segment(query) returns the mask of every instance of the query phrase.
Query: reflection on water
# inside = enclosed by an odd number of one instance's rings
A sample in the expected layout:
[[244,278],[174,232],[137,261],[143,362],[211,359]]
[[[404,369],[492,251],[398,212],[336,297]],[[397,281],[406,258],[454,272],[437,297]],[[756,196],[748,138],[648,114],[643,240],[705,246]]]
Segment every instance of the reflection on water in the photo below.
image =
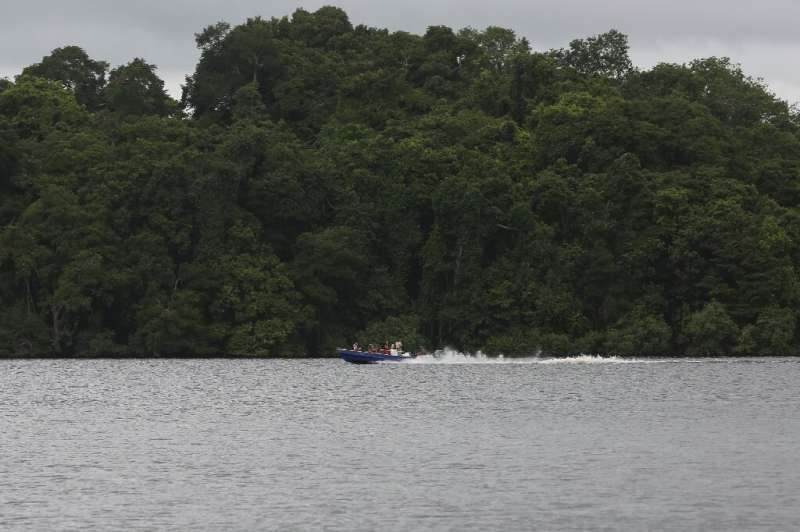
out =
[[350,365],[337,360],[202,360],[0,361],[0,529],[25,530],[97,529],[249,530],[323,529],[327,530],[646,529],[790,530],[800,527],[800,391],[800,359],[642,360],[618,359],[470,359],[451,353],[410,364]]

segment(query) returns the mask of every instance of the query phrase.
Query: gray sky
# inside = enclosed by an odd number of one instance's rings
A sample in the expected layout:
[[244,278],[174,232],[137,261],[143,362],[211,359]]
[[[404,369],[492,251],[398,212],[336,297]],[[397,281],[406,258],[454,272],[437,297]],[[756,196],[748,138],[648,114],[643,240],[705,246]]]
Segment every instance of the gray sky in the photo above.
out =
[[800,36],[795,28],[800,17],[800,2],[796,0],[577,0],[347,0],[332,1],[288,0],[146,0],[130,1],[108,0],[0,0],[0,47],[0,77],[12,78],[25,66],[39,61],[55,47],[71,44],[83,46],[92,58],[106,60],[115,66],[138,56],[156,64],[172,95],[178,96],[184,76],[192,72],[198,57],[193,35],[209,24],[222,20],[235,24],[251,16],[285,16],[300,6],[312,11],[325,4],[335,4],[346,10],[353,23],[421,33],[430,25],[443,24],[458,29],[469,25],[480,29],[492,24],[510,28],[529,39],[536,50],[566,46],[570,40],[599,33],[615,28],[629,35],[632,60],[644,69],[660,62],[683,62],[712,55],[732,57],[750,75],[763,78],[775,94],[791,103],[800,102]]

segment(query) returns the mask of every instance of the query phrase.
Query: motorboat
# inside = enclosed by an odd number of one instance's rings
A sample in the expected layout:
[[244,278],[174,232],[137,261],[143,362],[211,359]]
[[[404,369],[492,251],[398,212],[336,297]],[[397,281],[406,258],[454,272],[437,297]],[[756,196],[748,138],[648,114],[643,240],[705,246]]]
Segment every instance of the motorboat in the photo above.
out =
[[400,352],[394,349],[386,351],[366,351],[342,349],[337,349],[337,352],[342,359],[348,362],[356,364],[366,364],[388,362],[404,362],[416,358],[416,354]]

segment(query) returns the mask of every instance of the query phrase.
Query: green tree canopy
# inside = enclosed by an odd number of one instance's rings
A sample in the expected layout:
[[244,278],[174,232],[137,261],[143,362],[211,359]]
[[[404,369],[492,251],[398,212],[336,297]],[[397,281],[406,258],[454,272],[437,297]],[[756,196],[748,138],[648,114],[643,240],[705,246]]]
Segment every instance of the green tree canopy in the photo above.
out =
[[156,65],[149,64],[140,58],[136,58],[129,63],[113,69],[110,73],[108,83],[104,90],[104,96],[109,110],[122,116],[133,115],[152,115],[165,116],[175,111],[176,104],[167,94],[164,88],[164,83],[155,73]]
[[552,52],[553,57],[561,64],[574,69],[580,74],[605,76],[613,79],[621,79],[633,70],[633,66],[628,54],[628,39],[626,35],[613,29],[605,33],[584,39],[577,39],[570,42],[569,48],[556,50]]
[[52,51],[50,55],[43,57],[42,61],[27,67],[22,71],[23,75],[35,76],[60,82],[66,88],[74,92],[77,101],[92,111],[96,111],[102,107],[102,91],[106,82],[106,74],[109,67],[108,62],[92,60],[82,48],[74,45],[57,48]]
[[800,346],[800,122],[797,112],[727,58],[705,58],[641,70],[632,67],[626,35],[614,30],[540,52],[511,29],[430,27],[420,35],[352,23],[344,10],[328,6],[312,11],[298,9],[290,16],[211,24],[195,35],[200,59],[186,82],[180,106],[169,98],[154,65],[139,57],[112,70],[77,46],[58,48],[0,88],[0,355],[202,355],[279,356],[332,354],[336,346],[403,340],[407,348],[448,346],[510,356],[597,353],[632,355],[795,354]]

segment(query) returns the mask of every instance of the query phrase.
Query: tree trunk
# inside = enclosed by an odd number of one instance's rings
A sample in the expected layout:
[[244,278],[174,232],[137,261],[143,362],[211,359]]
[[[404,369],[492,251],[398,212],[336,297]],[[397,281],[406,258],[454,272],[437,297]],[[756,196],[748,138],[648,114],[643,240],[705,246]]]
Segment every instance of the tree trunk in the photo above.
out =
[[26,277],[26,305],[27,315],[30,316],[32,309],[32,298],[30,284],[30,279]]
[[51,303],[50,308],[52,320],[52,335],[51,342],[54,354],[60,354],[61,350],[60,342],[62,333],[61,328],[61,315],[63,311],[63,307]]

